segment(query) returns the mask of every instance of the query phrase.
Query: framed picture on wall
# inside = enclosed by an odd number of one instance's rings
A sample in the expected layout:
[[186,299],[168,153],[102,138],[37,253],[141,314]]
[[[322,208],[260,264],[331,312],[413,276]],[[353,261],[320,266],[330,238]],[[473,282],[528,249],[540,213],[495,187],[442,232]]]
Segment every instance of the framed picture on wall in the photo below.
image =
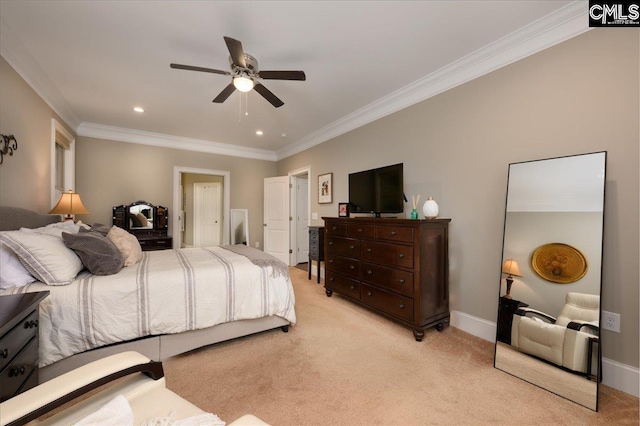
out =
[[341,217],[349,217],[349,204],[347,203],[339,203],[339,212],[338,216]]
[[327,173],[318,176],[318,204],[332,203],[332,196],[333,192],[332,185],[332,179],[333,173]]

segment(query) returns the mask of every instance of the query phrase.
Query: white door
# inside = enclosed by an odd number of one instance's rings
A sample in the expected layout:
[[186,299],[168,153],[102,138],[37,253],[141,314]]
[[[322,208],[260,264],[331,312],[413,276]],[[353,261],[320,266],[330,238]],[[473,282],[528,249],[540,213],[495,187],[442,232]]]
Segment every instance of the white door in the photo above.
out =
[[290,212],[289,198],[290,180],[288,176],[264,178],[264,203],[263,220],[264,232],[263,236],[264,242],[264,251],[283,261],[288,265],[289,264]]
[[200,183],[194,183],[194,247],[207,247],[220,245],[221,239],[221,227],[222,223],[221,204],[220,199],[222,191],[222,186],[220,182],[204,182]]
[[309,261],[309,241],[308,228],[309,224],[308,201],[308,178],[296,178],[295,182],[296,200],[296,224],[297,254],[296,263],[304,263]]

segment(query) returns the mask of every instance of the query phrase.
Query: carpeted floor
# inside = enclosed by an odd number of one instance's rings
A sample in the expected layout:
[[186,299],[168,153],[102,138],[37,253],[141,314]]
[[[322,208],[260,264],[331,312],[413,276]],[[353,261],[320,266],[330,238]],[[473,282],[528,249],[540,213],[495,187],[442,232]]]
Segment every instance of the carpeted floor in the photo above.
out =
[[296,296],[297,323],[287,334],[275,330],[205,348],[166,360],[164,364],[168,387],[206,411],[212,412],[229,422],[249,412],[274,425],[504,425],[639,425],[638,399],[605,386],[600,387],[600,412],[596,413],[493,368],[494,345],[452,327],[440,333],[429,329],[422,343],[415,342],[411,330],[385,319],[334,294],[331,298],[326,297],[323,286],[308,280],[306,270],[290,268]]

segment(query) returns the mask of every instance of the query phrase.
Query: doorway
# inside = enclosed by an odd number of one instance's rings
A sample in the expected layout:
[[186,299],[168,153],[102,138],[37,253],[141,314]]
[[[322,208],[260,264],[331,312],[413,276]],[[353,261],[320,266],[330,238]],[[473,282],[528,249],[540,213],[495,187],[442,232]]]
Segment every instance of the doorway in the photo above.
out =
[[289,172],[292,183],[290,196],[291,214],[291,252],[290,265],[294,266],[309,262],[309,238],[308,229],[310,221],[310,167],[306,167]]
[[[230,172],[206,169],[200,169],[175,166],[174,171],[173,213],[171,222],[173,241],[173,248],[228,244],[229,240]],[[201,193],[197,208],[195,198],[197,183],[207,188]],[[200,223],[198,230],[196,230],[196,222]],[[215,197],[215,201],[211,201],[211,197]],[[195,213],[198,208],[200,213]],[[196,242],[196,231],[198,234]],[[216,214],[211,213],[215,210]]]

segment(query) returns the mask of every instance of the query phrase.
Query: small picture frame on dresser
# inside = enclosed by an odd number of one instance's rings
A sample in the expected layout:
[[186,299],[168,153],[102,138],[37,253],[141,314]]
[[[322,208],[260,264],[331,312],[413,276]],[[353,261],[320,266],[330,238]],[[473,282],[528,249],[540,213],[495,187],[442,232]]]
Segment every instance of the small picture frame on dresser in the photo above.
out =
[[339,203],[338,214],[339,217],[349,217],[349,203]]

